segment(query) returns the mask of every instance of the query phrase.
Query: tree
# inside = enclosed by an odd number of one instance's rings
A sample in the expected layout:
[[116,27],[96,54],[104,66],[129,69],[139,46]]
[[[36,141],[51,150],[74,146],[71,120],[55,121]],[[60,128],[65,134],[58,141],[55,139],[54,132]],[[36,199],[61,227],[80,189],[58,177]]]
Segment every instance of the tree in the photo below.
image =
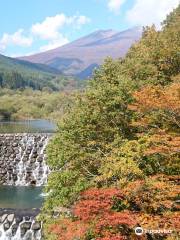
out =
[[[116,66],[118,65],[109,58],[105,63],[96,73],[88,88],[82,95],[78,95],[75,105],[59,125],[58,133],[50,145],[48,151],[49,157],[48,162],[53,171],[59,171],[59,173],[54,173],[54,176],[59,176],[60,183],[62,189],[61,194],[57,192],[54,186],[54,182],[50,179],[48,189],[52,189],[52,194],[49,198],[49,200],[55,191],[59,200],[63,199],[67,205],[68,198],[70,203],[78,196],[78,192],[75,190],[79,189],[79,179],[83,180],[83,186],[89,185],[100,173],[98,170],[104,162],[104,156],[111,150],[109,144],[113,142],[116,138],[129,138],[131,135],[131,130],[129,124],[131,116],[131,112],[128,108],[128,104],[132,101],[131,93],[134,85],[127,79],[121,77],[117,78],[116,73]],[[72,182],[72,185],[68,185],[70,193],[66,197],[67,201],[64,198],[65,196],[65,190],[69,181]],[[77,178],[71,181],[71,171],[77,172]],[[66,173],[69,178],[64,183],[61,177]]]

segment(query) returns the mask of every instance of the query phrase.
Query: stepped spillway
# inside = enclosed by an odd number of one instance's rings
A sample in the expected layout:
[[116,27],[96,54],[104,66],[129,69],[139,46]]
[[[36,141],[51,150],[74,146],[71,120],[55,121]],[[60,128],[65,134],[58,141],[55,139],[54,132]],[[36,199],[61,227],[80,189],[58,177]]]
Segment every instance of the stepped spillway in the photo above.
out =
[[[20,188],[27,186],[31,186],[38,187],[46,185],[49,172],[50,172],[48,165],[46,163],[46,147],[52,134],[47,133],[37,134],[30,134],[24,133],[22,134],[0,134],[0,185],[9,186],[14,186]],[[8,209],[4,208],[0,210],[0,240],[41,240],[42,222],[39,222],[36,217],[40,210],[36,209]]]
[[7,209],[0,209],[0,239],[5,240],[40,240],[42,236],[41,237],[42,224],[41,222],[36,220],[36,217],[39,212],[39,210],[38,209],[30,210],[25,210],[20,212],[16,210]]
[[41,186],[46,184],[49,171],[49,169],[46,163],[46,156],[45,151],[51,134],[1,134],[0,137],[0,184],[7,185],[26,186],[30,185]]

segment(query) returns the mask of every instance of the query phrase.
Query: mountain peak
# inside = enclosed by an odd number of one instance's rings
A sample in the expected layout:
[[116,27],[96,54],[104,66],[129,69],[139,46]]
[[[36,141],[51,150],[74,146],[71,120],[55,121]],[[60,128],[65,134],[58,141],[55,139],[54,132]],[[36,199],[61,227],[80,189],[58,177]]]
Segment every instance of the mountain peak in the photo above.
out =
[[111,35],[118,33],[118,31],[111,29],[106,29],[108,30],[104,29],[99,29],[101,30],[98,30],[92,33],[91,35],[96,34],[113,34]]
[[93,67],[101,64],[107,56],[114,58],[124,57],[131,45],[137,41],[141,38],[142,32],[139,27],[135,27],[121,32],[112,29],[102,30],[98,30],[90,34],[72,42],[65,45],[61,47],[41,53],[26,57],[20,58],[35,63],[41,63],[46,64],[61,71],[64,75],[72,75],[80,77],[82,72],[84,77],[87,71],[89,76],[90,69],[93,72]]

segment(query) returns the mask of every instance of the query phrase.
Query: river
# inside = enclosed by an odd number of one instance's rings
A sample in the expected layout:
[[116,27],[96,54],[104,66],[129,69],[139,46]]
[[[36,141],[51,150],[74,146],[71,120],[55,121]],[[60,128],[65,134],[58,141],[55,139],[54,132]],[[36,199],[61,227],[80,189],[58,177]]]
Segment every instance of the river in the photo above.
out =
[[42,187],[22,186],[0,186],[0,208],[28,209],[35,208],[39,208],[42,206],[43,200]]
[[0,133],[51,133],[55,132],[56,128],[56,125],[52,122],[48,120],[45,120],[42,119],[38,120],[30,120],[12,121],[0,121]]

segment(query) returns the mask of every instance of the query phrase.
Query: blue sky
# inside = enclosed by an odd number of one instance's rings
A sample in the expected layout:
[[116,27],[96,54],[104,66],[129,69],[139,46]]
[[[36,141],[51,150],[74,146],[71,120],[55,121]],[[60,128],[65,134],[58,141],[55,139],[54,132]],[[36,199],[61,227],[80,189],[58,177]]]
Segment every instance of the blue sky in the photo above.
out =
[[16,56],[27,55],[51,49],[65,44],[99,29],[112,29],[120,31],[139,25],[151,25],[153,22],[159,29],[160,23],[170,11],[178,5],[179,0],[97,0],[1,0],[0,17],[0,53],[10,56]]

